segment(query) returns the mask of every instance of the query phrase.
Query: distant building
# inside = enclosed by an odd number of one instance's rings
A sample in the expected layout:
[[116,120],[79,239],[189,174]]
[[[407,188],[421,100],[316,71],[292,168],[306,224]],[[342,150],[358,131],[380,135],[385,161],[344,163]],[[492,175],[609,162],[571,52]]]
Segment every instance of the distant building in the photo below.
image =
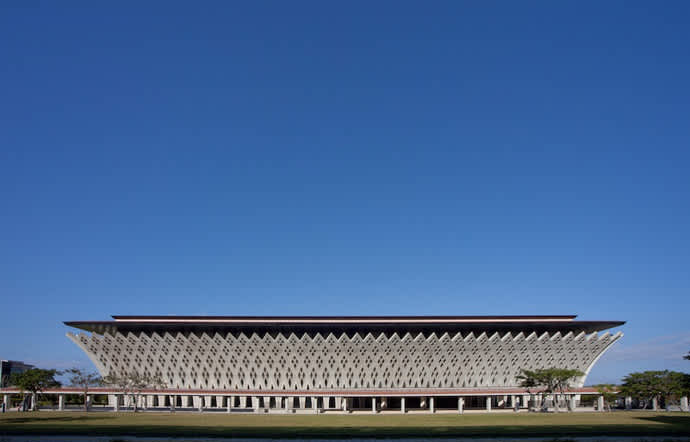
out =
[[25,371],[34,368],[34,366],[20,361],[4,360],[0,360],[0,388],[3,388],[9,386],[9,379],[12,374],[24,372]]

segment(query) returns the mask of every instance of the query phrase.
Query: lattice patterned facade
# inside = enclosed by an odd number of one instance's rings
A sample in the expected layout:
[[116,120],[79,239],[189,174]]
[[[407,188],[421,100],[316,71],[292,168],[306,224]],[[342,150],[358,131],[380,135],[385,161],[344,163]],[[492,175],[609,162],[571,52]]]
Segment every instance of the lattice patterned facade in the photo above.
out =
[[[573,332],[461,333],[417,333],[339,334],[224,333],[142,332],[135,333],[68,333],[69,337],[88,354],[102,375],[134,371],[161,375],[169,388],[197,390],[247,390],[276,391],[450,389],[516,386],[516,376],[520,370],[553,367],[575,368],[588,373],[595,361],[623,334]],[[577,383],[582,387],[586,376]]]

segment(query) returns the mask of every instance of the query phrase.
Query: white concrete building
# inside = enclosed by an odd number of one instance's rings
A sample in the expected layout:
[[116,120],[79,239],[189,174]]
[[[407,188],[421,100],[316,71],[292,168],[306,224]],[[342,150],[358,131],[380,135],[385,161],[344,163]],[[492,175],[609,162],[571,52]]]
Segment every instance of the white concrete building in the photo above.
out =
[[[331,408],[387,408],[392,403],[404,412],[406,404],[433,411],[435,397],[447,405],[449,399],[456,400],[458,409],[462,410],[462,399],[469,396],[496,397],[479,406],[514,407],[520,392],[516,378],[520,370],[554,367],[577,368],[586,374],[576,382],[580,388],[595,362],[622,334],[599,333],[625,323],[620,321],[576,321],[574,316],[535,316],[351,317],[216,317],[114,316],[111,321],[65,322],[85,332],[67,335],[87,353],[102,375],[135,372],[161,375],[168,389],[150,402],[159,406],[247,408]],[[165,395],[175,391],[173,399]]]

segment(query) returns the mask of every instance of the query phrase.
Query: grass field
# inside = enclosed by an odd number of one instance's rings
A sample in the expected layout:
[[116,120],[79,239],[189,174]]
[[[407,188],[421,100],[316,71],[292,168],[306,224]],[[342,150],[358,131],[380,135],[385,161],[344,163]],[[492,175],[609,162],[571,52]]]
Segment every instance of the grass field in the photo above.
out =
[[240,437],[311,437],[336,438],[359,437],[439,437],[504,436],[523,437],[534,436],[557,437],[581,435],[618,436],[690,436],[690,413],[646,412],[580,413],[539,414],[535,413],[505,414],[468,414],[462,415],[446,414],[426,415],[422,414],[394,415],[262,415],[174,413],[108,413],[50,412],[44,411],[31,413],[7,413],[0,416],[0,435],[19,434],[52,434],[171,436]]

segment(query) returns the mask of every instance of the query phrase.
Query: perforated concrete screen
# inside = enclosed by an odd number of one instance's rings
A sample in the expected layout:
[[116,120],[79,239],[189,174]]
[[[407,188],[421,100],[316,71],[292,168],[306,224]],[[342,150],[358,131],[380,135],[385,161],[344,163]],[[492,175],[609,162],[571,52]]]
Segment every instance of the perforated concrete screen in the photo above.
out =
[[[622,335],[584,331],[593,323],[579,327],[572,321],[548,323],[555,330],[543,331],[545,322],[513,325],[498,321],[493,326],[497,331],[472,331],[476,324],[470,321],[454,324],[459,331],[446,331],[454,325],[439,326],[431,322],[421,324],[427,332],[410,332],[411,322],[394,325],[399,331],[371,331],[386,323],[356,324],[359,329],[352,331],[349,323],[319,325],[319,330],[281,331],[282,324],[268,321],[253,326],[217,323],[210,330],[207,326],[173,324],[168,321],[162,324],[138,322],[135,326],[113,322],[103,329],[83,322],[76,326],[93,332],[67,335],[87,353],[102,375],[135,371],[161,375],[169,388],[197,390],[309,391],[328,390],[354,391],[361,390],[450,389],[517,386],[516,376],[521,370],[554,367],[575,368],[588,373],[595,361]],[[479,328],[493,327],[490,321]],[[224,333],[223,326],[233,327]],[[299,327],[313,325],[306,322]]]

